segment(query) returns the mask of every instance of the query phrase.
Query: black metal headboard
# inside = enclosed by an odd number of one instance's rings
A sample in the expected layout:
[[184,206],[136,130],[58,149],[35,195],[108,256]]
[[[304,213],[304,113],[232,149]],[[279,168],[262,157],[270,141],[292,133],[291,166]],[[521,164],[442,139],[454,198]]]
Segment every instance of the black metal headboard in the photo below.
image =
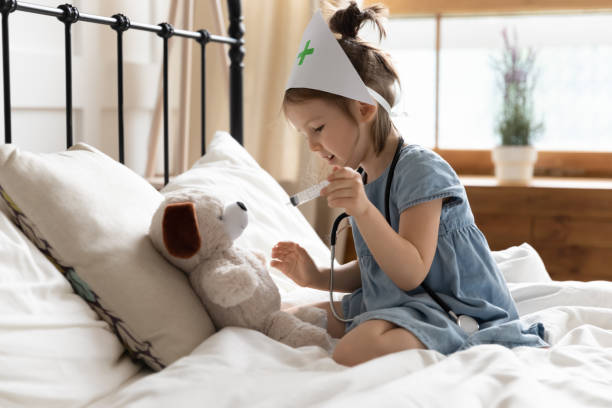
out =
[[72,72],[71,25],[77,22],[87,22],[110,26],[117,33],[118,105],[118,127],[119,161],[124,164],[123,82],[123,32],[130,30],[138,30],[156,33],[163,41],[163,94],[164,184],[168,183],[169,173],[168,97],[168,39],[174,36],[195,39],[201,46],[201,153],[205,154],[205,46],[210,42],[230,44],[229,55],[231,61],[230,70],[230,132],[239,143],[243,145],[243,63],[244,53],[243,42],[244,29],[242,20],[240,0],[227,0],[230,24],[228,29],[229,37],[213,35],[206,30],[192,31],[176,29],[168,23],[153,25],[132,22],[124,14],[116,14],[111,17],[105,17],[80,13],[77,8],[69,4],[64,4],[54,8],[13,0],[0,0],[0,11],[2,15],[2,40],[4,99],[4,119],[5,143],[12,143],[10,78],[9,15],[16,10],[55,17],[64,24],[65,28],[66,120],[66,144],[68,148],[73,145],[72,124]]

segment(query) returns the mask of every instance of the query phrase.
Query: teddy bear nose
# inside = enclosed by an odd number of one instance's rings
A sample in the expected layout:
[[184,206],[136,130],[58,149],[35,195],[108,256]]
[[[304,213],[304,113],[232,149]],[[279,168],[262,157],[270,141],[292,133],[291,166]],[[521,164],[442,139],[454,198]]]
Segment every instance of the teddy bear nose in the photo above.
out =
[[244,211],[248,211],[247,210],[246,206],[241,202],[239,201],[235,203]]

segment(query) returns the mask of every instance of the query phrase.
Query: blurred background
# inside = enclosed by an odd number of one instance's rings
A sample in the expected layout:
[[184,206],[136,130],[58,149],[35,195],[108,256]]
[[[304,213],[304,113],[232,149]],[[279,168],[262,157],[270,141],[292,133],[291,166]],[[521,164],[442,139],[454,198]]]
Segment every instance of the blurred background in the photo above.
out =
[[[538,250],[554,279],[611,279],[612,251],[612,0],[388,0],[387,37],[379,45],[390,53],[400,73],[402,89],[396,121],[407,141],[434,149],[452,164],[463,180],[478,223],[493,250],[528,242]],[[242,0],[245,31],[244,86],[244,143],[248,152],[291,194],[319,181],[329,171],[308,150],[305,140],[289,127],[279,108],[301,36],[313,13],[320,5],[320,0]],[[65,148],[63,25],[54,18],[14,12],[11,18],[12,83],[14,143],[34,151],[57,151]],[[116,32],[105,26],[78,23],[73,26],[74,132],[76,141],[86,141],[115,158],[119,155],[116,143]],[[131,30],[124,34],[126,165],[152,180],[162,172],[160,111],[162,40],[154,34]],[[490,151],[501,143],[496,128],[504,96],[494,64],[504,53],[503,29],[518,51],[531,50],[535,54],[530,102],[534,121],[544,125],[532,142],[538,153],[534,179],[523,185],[501,185],[496,179]],[[186,170],[200,157],[200,46],[194,41],[170,38],[171,169],[174,175]],[[135,22],[155,24],[167,21],[176,27],[192,30],[206,28],[213,34],[227,34],[227,6],[222,0],[75,0],[71,3],[84,13],[108,16],[121,12]],[[227,48],[213,43],[207,47],[207,137],[217,130],[229,130]],[[300,208],[324,241],[336,212],[328,210],[325,202],[319,199]],[[377,34],[367,25],[361,34],[367,40],[378,43]],[[31,0],[35,3],[55,7],[58,3],[50,0]],[[353,258],[349,236],[346,253],[339,260]],[[363,8],[376,2],[364,0],[358,2]]]

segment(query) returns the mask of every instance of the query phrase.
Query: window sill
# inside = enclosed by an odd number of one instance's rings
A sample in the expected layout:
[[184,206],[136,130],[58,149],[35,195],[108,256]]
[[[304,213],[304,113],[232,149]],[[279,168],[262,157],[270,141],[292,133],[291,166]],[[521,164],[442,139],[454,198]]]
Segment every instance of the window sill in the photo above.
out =
[[[555,152],[538,150],[538,159],[535,165],[535,174],[542,178],[575,178],[612,179],[612,152]],[[494,171],[490,150],[461,150],[433,149],[449,163],[458,174],[465,175],[479,175],[493,177]]]
[[582,178],[560,177],[534,177],[532,181],[527,185],[522,185],[500,184],[496,178],[492,176],[470,175],[459,175],[460,181],[467,187],[485,187],[508,188],[536,188],[540,189],[544,188],[561,189],[580,189],[595,190],[608,189],[612,190],[612,178]]

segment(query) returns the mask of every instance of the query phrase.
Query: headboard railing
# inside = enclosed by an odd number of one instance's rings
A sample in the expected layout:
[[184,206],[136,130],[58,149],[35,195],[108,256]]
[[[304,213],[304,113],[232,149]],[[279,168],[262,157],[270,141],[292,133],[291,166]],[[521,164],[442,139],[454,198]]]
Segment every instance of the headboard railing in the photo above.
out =
[[243,126],[243,120],[234,120],[234,118],[243,118],[243,66],[242,61],[244,57],[244,50],[242,38],[244,34],[244,27],[242,23],[243,17],[242,17],[240,0],[228,0],[228,6],[230,23],[228,31],[229,35],[236,40],[230,45],[229,55],[231,63],[230,68],[230,132],[233,135],[239,135],[238,141],[242,144]]
[[194,39],[201,45],[201,154],[205,153],[205,50],[209,42],[221,43],[230,45],[229,53],[230,61],[230,132],[239,143],[243,145],[243,66],[242,61],[244,57],[243,39],[244,31],[242,20],[240,0],[228,0],[228,6],[230,25],[228,31],[229,37],[213,35],[206,30],[192,31],[176,29],[167,22],[154,25],[131,22],[128,17],[118,13],[110,17],[106,17],[80,13],[77,8],[67,4],[54,8],[12,0],[0,0],[0,11],[2,15],[2,41],[4,100],[4,117],[5,143],[12,143],[10,76],[9,16],[12,12],[20,11],[56,17],[65,24],[66,116],[66,144],[68,148],[73,145],[72,130],[72,76],[71,25],[78,22],[86,22],[107,25],[117,32],[118,106],[118,128],[119,162],[124,163],[123,78],[123,32],[130,30],[139,30],[155,33],[163,39],[163,106],[164,128],[164,184],[168,183],[169,175],[168,96],[168,39],[175,36]]

